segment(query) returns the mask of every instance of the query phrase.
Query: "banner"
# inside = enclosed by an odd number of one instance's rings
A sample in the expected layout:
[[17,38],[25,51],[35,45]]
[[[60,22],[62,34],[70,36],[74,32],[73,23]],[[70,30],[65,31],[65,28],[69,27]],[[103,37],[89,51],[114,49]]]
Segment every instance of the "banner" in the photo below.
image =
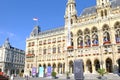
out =
[[39,77],[44,77],[44,68],[43,67],[39,67]]
[[37,71],[36,67],[33,67],[32,70],[32,76],[36,76]]
[[47,69],[47,76],[51,76],[52,71],[52,67],[50,66],[48,66]]

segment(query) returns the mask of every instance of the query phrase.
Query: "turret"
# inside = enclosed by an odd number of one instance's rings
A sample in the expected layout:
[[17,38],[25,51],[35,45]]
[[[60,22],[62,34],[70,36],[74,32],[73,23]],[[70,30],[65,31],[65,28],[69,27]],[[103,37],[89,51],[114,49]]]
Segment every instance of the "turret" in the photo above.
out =
[[71,24],[74,24],[76,21],[77,17],[77,13],[75,0],[68,0],[68,1],[66,5],[66,9],[64,19],[65,17],[65,25],[69,24],[68,23],[68,17],[70,13],[71,19]]
[[108,0],[96,0],[97,9],[98,17],[103,17],[101,18],[107,17],[110,13],[110,1]]

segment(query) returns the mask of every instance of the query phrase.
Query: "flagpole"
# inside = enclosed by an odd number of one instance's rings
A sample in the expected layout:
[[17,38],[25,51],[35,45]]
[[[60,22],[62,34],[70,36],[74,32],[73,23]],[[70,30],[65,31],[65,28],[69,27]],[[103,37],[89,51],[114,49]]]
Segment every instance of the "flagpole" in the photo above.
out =
[[38,26],[39,25],[38,18],[33,18],[34,22],[35,20],[35,25]]

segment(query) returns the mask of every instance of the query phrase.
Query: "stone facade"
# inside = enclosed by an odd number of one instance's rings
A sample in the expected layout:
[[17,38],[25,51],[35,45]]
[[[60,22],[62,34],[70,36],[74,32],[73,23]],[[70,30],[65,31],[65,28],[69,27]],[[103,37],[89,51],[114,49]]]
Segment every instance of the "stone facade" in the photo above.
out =
[[25,51],[22,50],[11,46],[9,42],[9,39],[7,39],[4,44],[0,47],[0,68],[3,73],[4,71],[4,74],[11,75],[12,74],[19,75],[19,73],[24,72],[24,65],[25,61],[24,63],[25,59]]
[[107,72],[111,73],[120,73],[120,0],[110,0],[112,1],[106,0],[96,0],[96,5],[91,7],[87,8],[84,9],[80,16],[77,15],[76,5],[75,0],[68,0],[67,4],[66,5],[66,9],[64,17],[65,21],[65,26],[61,27],[55,29],[42,32],[40,30],[39,26],[35,26],[35,27],[31,33],[29,38],[27,38],[26,43],[26,51],[25,70],[26,74],[30,75],[32,68],[33,67],[37,67],[37,73],[39,67],[42,66],[45,68],[44,73],[48,72],[46,70],[48,66],[52,66],[53,70],[54,71],[60,74],[62,74],[68,71],[73,74],[73,64],[75,59],[82,59],[83,63],[84,73],[96,73],[96,71],[100,68],[104,68]]

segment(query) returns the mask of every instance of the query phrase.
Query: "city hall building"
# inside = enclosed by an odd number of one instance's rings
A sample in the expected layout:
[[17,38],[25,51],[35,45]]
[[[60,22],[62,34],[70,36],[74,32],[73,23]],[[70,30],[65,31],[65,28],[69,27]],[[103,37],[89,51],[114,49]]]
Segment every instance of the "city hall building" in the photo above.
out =
[[50,66],[52,67],[53,71],[57,72],[59,74],[63,74],[67,72],[68,71],[72,74],[74,69],[73,63],[74,65],[74,60],[78,59],[82,59],[83,61],[83,66],[84,72],[85,74],[90,73],[97,73],[98,68],[103,68],[109,73],[120,73],[120,0],[96,0],[96,4],[97,5],[86,8],[82,11],[81,15],[77,16],[76,4],[75,0],[68,0],[67,4],[66,5],[65,15],[64,16],[65,22],[64,26],[56,28],[56,29],[49,30],[42,32],[39,27],[40,26],[35,26],[33,30],[30,34],[29,38],[26,39],[26,49],[25,70],[25,74],[31,75],[32,67],[36,67],[37,68],[37,72],[39,72],[38,68],[40,67],[44,67],[44,73],[48,72],[47,71],[47,67]]

